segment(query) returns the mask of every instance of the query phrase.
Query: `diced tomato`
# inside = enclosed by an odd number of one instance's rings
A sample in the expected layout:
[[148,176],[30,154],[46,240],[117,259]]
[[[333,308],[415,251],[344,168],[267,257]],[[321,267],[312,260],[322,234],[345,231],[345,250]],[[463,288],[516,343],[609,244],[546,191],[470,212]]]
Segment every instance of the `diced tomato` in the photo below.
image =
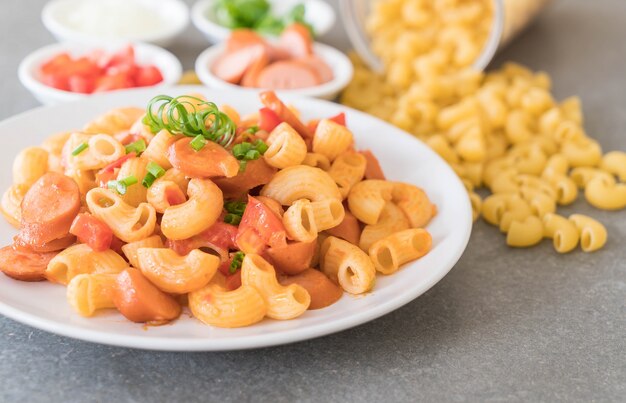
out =
[[102,71],[93,60],[87,57],[81,57],[76,59],[64,66],[63,70],[58,72],[69,76],[76,75],[96,77],[102,74]]
[[124,162],[128,160],[129,159],[137,157],[135,152],[131,152],[122,157],[101,169],[99,173],[109,172],[113,172],[115,168],[118,168],[122,166]]
[[[346,113],[342,112],[330,118],[327,119],[341,125],[346,126],[346,121],[345,114]],[[314,133],[319,123],[319,119],[313,119],[315,120],[310,120],[307,124],[308,129],[312,133]]]
[[122,89],[129,88],[135,86],[132,80],[126,72],[119,72],[114,74],[102,76],[96,79],[96,86],[93,92],[101,92]]
[[136,134],[129,133],[119,140],[122,145],[127,145],[142,139],[142,137]]
[[268,132],[270,132],[283,121],[280,118],[275,112],[268,108],[264,107],[259,110],[259,128]]
[[224,261],[218,266],[218,270],[225,276],[229,276],[230,274],[230,265],[232,262],[232,257]]
[[248,196],[248,203],[239,226],[239,230],[236,239],[237,246],[245,253],[259,253],[264,250],[266,246],[274,247],[286,245],[286,232],[283,224],[281,218],[266,205],[252,196]]
[[147,86],[151,86],[159,83],[163,81],[163,77],[160,70],[156,66],[150,65],[151,66],[139,67],[135,75],[135,81],[136,85],[140,87]]
[[319,119],[314,119],[307,122],[307,126],[310,132],[313,133],[314,133],[319,123]]
[[55,56],[51,59],[43,64],[42,63],[41,70],[42,74],[49,74],[56,73],[63,68],[72,61],[72,60],[69,54],[64,52],[59,54]]
[[69,87],[69,91],[87,94],[93,92],[95,85],[95,79],[92,77],[87,77],[79,75],[71,75],[68,80]]
[[264,241],[254,228],[249,227],[241,228],[241,226],[236,238],[236,242],[239,249],[245,253],[252,253],[259,254],[267,247]]
[[328,118],[328,119],[336,123],[341,125],[346,126],[346,117],[344,112],[342,112],[330,118]]
[[135,65],[135,54],[133,45],[129,45],[124,48],[111,55],[108,60],[102,59],[102,62],[106,62],[102,65],[106,68],[109,68],[117,66],[126,65]]
[[187,200],[181,190],[177,187],[173,188],[171,187],[167,187],[165,191],[165,195],[166,199],[170,205],[176,205],[184,203]]
[[105,251],[111,247],[113,236],[112,230],[101,220],[87,213],[83,213],[77,215],[72,224],[70,229],[70,233],[77,236],[79,241],[88,245],[95,251]]
[[123,256],[124,254],[122,250],[122,245],[123,247],[126,243],[121,240],[114,235],[113,234],[111,245],[110,244],[110,249]]
[[117,173],[114,168],[114,170],[106,171],[101,171],[97,172],[95,178],[98,185],[98,187],[107,187],[107,183],[112,180],[115,180],[117,177]]
[[230,291],[238,289],[242,284],[241,277],[241,270],[237,270],[235,273],[226,277],[226,281],[225,283],[226,289]]
[[180,255],[187,255],[191,250],[203,247],[210,247],[222,250],[226,253],[232,249],[236,249],[235,239],[238,231],[237,227],[229,224],[225,223],[221,219],[206,230],[194,237],[182,240],[167,240],[167,246]]
[[65,91],[70,91],[69,81],[67,77],[54,74],[42,74],[41,79],[40,77],[42,83],[53,88]]

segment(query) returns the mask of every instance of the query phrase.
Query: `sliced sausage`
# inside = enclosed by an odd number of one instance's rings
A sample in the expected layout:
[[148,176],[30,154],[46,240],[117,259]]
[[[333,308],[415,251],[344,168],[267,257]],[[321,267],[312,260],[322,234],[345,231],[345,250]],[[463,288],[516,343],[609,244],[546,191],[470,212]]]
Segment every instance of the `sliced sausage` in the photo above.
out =
[[294,242],[281,247],[274,247],[267,249],[266,253],[277,270],[289,275],[294,275],[302,272],[310,267],[316,247],[317,239],[309,242]]
[[224,54],[213,64],[213,73],[219,78],[227,82],[234,84],[239,83],[250,66],[258,59],[262,57],[267,51],[266,47],[261,44],[246,47],[230,52]]
[[317,75],[319,80],[319,84],[325,83],[331,81],[334,77],[333,71],[324,60],[319,57],[315,55],[312,55],[301,58],[296,59],[293,61],[303,64],[307,66],[314,71]]
[[259,87],[259,78],[261,74],[267,67],[270,61],[270,59],[267,53],[263,53],[256,59],[251,63],[243,76],[240,85],[244,87],[249,87],[254,88]]
[[181,314],[181,308],[179,304],[174,298],[160,290],[145,278],[139,270],[130,267],[119,273],[116,279],[116,286],[113,295],[113,302],[117,309],[128,319],[134,322],[161,322],[174,320]]
[[311,302],[308,309],[321,309],[334,303],[342,297],[343,291],[339,286],[334,283],[323,273],[315,269],[308,269],[294,276],[281,277],[279,280],[282,285],[298,284],[307,290],[311,298]]
[[264,39],[254,31],[249,29],[237,29],[232,31],[229,37],[226,42],[226,52],[228,53],[232,52],[251,46],[261,44],[265,44]]
[[291,126],[306,140],[312,140],[313,135],[308,128],[276,95],[274,91],[265,91],[258,94],[264,106],[272,110],[282,121],[286,122]]
[[0,270],[7,276],[17,280],[33,282],[45,280],[44,273],[50,260],[57,254],[53,252],[49,253],[44,253],[30,252],[22,250],[18,250],[11,246],[7,246],[0,249]]
[[345,240],[353,244],[358,245],[359,243],[361,232],[361,228],[357,219],[351,212],[346,209],[344,218],[342,222],[337,226],[324,231],[328,234]]
[[233,177],[239,172],[239,163],[235,157],[220,145],[212,141],[208,141],[203,148],[198,151],[194,150],[190,144],[193,139],[190,137],[185,137],[172,144],[168,149],[168,159],[174,168],[178,169],[187,176],[192,178]]
[[364,176],[365,179],[374,179],[385,180],[385,176],[383,171],[378,160],[373,153],[369,150],[363,150],[358,152],[363,155],[366,159],[366,168]]
[[72,223],[80,208],[80,194],[78,186],[70,177],[50,171],[40,178],[27,192],[22,203],[22,218],[20,236],[24,243],[31,246],[40,247],[53,240],[67,236]]
[[213,181],[222,191],[225,198],[237,198],[242,195],[247,193],[249,190],[261,185],[264,185],[270,182],[277,170],[266,163],[262,157],[258,159],[248,162],[245,170],[230,178],[217,178]]
[[22,239],[21,234],[14,237],[14,243],[13,245],[15,249],[27,252],[32,252],[43,253],[59,251],[67,248],[72,245],[76,242],[76,237],[70,234],[64,237],[56,239],[41,245],[30,245]]
[[316,71],[312,69],[307,65],[296,61],[278,61],[264,68],[258,76],[258,86],[262,88],[268,88],[280,90],[283,89],[294,89],[311,87],[320,84],[320,79]]
[[279,42],[279,46],[290,53],[294,57],[302,57],[314,54],[313,53],[313,40],[309,30],[304,25],[295,23],[286,28],[281,34]]

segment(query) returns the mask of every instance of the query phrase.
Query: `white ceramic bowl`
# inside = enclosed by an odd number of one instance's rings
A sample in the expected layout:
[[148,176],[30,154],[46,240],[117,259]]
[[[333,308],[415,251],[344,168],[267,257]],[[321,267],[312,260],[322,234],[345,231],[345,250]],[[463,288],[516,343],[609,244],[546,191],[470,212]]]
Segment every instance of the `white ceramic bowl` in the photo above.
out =
[[[314,43],[314,52],[327,63],[333,72],[333,79],[326,83],[317,86],[298,89],[286,90],[277,90],[277,94],[291,94],[301,96],[306,96],[329,100],[335,99],[341,90],[342,90],[348,85],[352,78],[354,73],[352,63],[346,55],[334,48],[320,43]],[[259,88],[248,88],[226,82],[213,74],[212,67],[217,59],[224,53],[225,45],[221,44],[210,47],[201,53],[196,60],[195,65],[195,70],[201,82],[210,88],[229,89],[255,93],[259,92]]]
[[[102,49],[108,52],[114,52],[127,44],[116,43],[93,45],[74,43],[59,43],[42,47],[29,55],[19,64],[18,75],[21,82],[33,95],[37,99],[44,104],[53,104],[81,99],[91,95],[60,90],[46,85],[40,81],[39,69],[42,64],[61,52],[67,52],[74,57],[86,54],[95,49]],[[155,45],[135,43],[134,47],[137,64],[152,64],[159,68],[163,76],[163,81],[154,87],[176,84],[180,80],[182,73],[182,66],[179,60],[172,53]]]
[[[271,8],[276,15],[283,15],[296,5],[303,3],[305,4],[305,20],[311,24],[317,36],[321,36],[328,32],[334,25],[336,18],[334,9],[328,4],[321,0],[270,0]],[[200,0],[193,5],[191,12],[191,19],[196,28],[202,32],[211,43],[218,43],[227,39],[230,33],[231,29],[223,26],[216,22],[213,7],[217,0]]]
[[[59,42],[67,41],[85,43],[91,43],[112,40],[118,41],[120,40],[151,43],[160,46],[169,46],[172,42],[189,24],[189,8],[182,0],[161,0],[157,1],[143,0],[138,1],[148,6],[166,22],[152,32],[138,33],[130,35],[116,35],[112,33],[83,33],[71,23],[72,13],[87,2],[92,0],[53,0],[48,2],[42,11],[41,17],[44,25]],[[123,0],[115,0],[119,4],[123,5]],[[124,13],[125,9],[119,9],[120,13]],[[97,25],[97,20],[92,22]],[[102,2],[106,0],[97,0]]]

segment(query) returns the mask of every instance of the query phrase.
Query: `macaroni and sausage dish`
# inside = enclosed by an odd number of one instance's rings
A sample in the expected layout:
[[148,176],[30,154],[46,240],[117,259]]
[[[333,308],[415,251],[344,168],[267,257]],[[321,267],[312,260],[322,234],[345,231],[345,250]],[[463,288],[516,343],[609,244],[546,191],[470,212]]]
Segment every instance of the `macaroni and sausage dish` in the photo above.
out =
[[67,301],[81,316],[92,316],[100,309],[115,308],[133,322],[163,323],[176,319],[186,304],[195,318],[209,325],[221,327],[246,327],[267,318],[282,320],[297,318],[308,309],[321,309],[334,303],[345,293],[364,294],[373,289],[377,273],[393,274],[405,263],[421,257],[430,251],[433,238],[425,228],[437,210],[423,190],[415,185],[387,180],[372,152],[357,149],[343,115],[303,123],[297,111],[285,105],[272,91],[261,93],[262,109],[246,118],[227,105],[218,106],[199,95],[154,97],[146,108],[117,108],[88,123],[82,130],[56,134],[37,147],[26,148],[17,155],[13,169],[13,185],[4,193],[0,205],[4,217],[19,230],[12,245],[0,249],[0,270],[9,277],[24,281],[46,280],[67,286]]

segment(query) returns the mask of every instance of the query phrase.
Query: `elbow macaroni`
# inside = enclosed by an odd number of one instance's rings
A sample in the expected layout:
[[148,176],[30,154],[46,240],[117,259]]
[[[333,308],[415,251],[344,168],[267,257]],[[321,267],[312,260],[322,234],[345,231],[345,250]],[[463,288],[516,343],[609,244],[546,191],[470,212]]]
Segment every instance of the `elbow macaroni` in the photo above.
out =
[[241,275],[242,286],[249,286],[255,288],[263,298],[267,307],[267,316],[273,319],[284,320],[292,319],[301,315],[308,309],[311,299],[309,294],[302,286],[295,284],[287,286],[280,285],[277,280],[274,268],[260,256],[255,254],[247,254],[242,262]]

